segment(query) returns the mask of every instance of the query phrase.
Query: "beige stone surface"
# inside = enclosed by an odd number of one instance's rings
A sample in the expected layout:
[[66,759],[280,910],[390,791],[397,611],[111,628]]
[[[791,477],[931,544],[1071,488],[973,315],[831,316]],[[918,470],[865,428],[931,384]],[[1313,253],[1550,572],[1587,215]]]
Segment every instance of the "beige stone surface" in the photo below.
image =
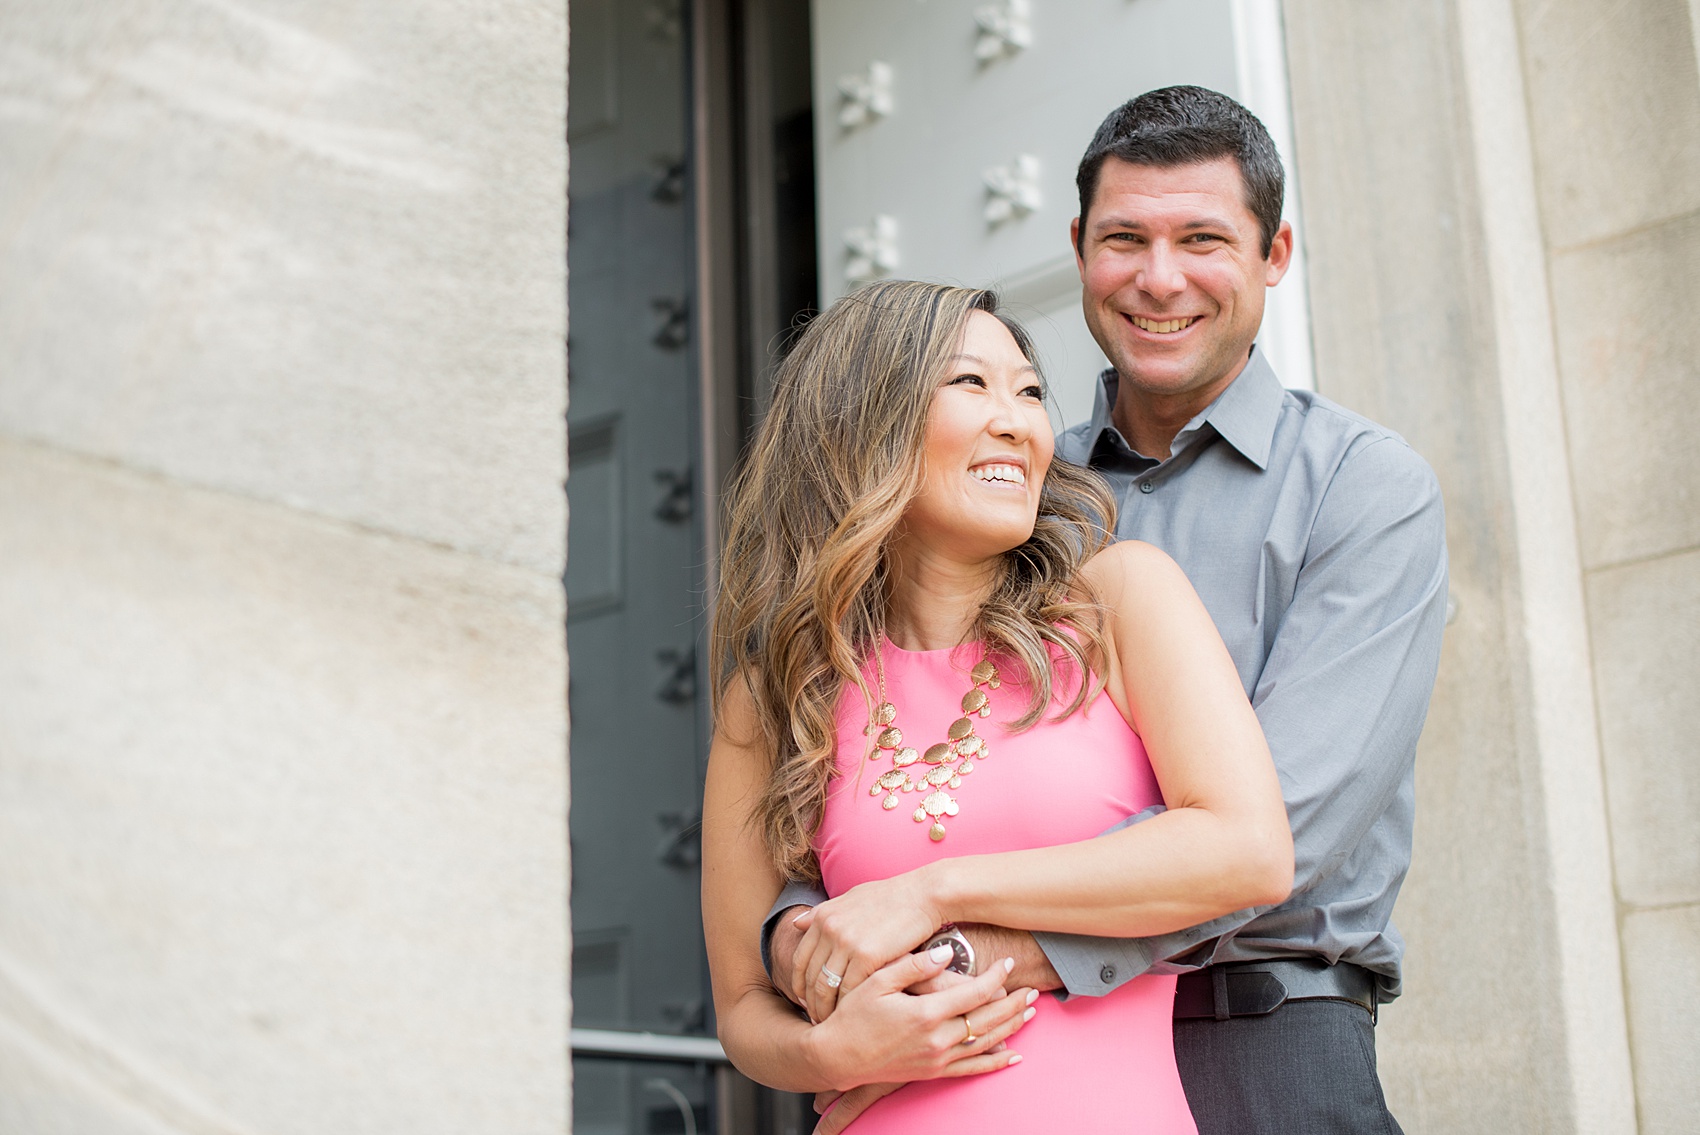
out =
[[558,577],[128,472],[24,444],[0,443],[0,965],[13,992],[0,1017],[102,1081],[134,1080],[197,1115],[230,1116],[246,1130],[285,1133],[559,1132],[566,1125],[567,904],[563,609]]
[[[124,1095],[122,1089],[105,1084],[0,1015],[0,1130],[13,1135],[184,1135],[184,1131],[199,1133],[196,1126],[175,1124]],[[206,1135],[223,1135],[231,1128],[214,1126]]]
[[472,7],[447,0],[392,5],[244,0],[137,0],[126,3],[0,1],[0,431],[542,570],[556,570],[563,448],[565,4],[537,1]]
[[1700,214],[1692,214],[1630,235],[1553,256],[1551,275],[1568,432],[1579,459],[1572,474],[1584,560],[1590,568],[1700,545],[1700,470],[1692,459],[1693,437],[1700,424],[1700,323],[1686,316],[1700,303]]
[[1700,683],[1700,552],[1690,552],[1590,573],[1588,591],[1603,749],[1608,782],[1618,891],[1624,902],[1641,904],[1700,903],[1700,700],[1694,694]]
[[[1455,619],[1447,631],[1439,678],[1418,758],[1416,836],[1412,868],[1394,916],[1407,941],[1406,996],[1383,1010],[1377,1036],[1383,1082],[1396,1117],[1412,1133],[1594,1130],[1586,1116],[1609,1113],[1627,1127],[1629,1076],[1620,1008],[1616,1037],[1581,1030],[1572,1016],[1578,990],[1615,981],[1616,965],[1580,971],[1559,952],[1561,903],[1579,896],[1554,894],[1558,832],[1549,810],[1590,767],[1598,800],[1598,763],[1587,763],[1593,728],[1575,745],[1566,735],[1575,686],[1588,698],[1587,659],[1571,664],[1585,627],[1578,572],[1565,579],[1522,557],[1542,555],[1568,537],[1570,507],[1541,489],[1542,468],[1566,469],[1550,352],[1506,350],[1505,330],[1538,349],[1540,328],[1509,328],[1490,268],[1481,179],[1480,116],[1518,113],[1520,97],[1472,106],[1456,5],[1362,5],[1343,0],[1294,0],[1284,6],[1299,160],[1305,188],[1319,390],[1397,429],[1434,465],[1446,499]],[[1534,468],[1515,471],[1509,463],[1541,441],[1508,421],[1523,389],[1542,383],[1556,442]],[[1608,880],[1599,878],[1587,902],[1604,908],[1605,924],[1584,935],[1581,952],[1615,954]],[[1579,1050],[1618,1050],[1605,1091],[1593,1090],[1600,1070],[1576,1067]],[[1602,864],[1608,853],[1601,805],[1589,826]],[[1556,690],[1548,651],[1568,651]],[[1483,936],[1522,944],[1514,951],[1492,949]]]
[[1700,907],[1687,905],[1664,909],[1633,912],[1624,918],[1623,933],[1635,1056],[1639,1119],[1641,1135],[1687,1135],[1694,1130],[1695,1116],[1700,1113],[1700,1021],[1693,1009],[1700,997]]
[[1542,214],[1551,244],[1563,248],[1620,233],[1700,208],[1700,85],[1687,0],[1639,0],[1635,3],[1608,5],[1589,0],[1518,0],[1517,5],[1538,165]]

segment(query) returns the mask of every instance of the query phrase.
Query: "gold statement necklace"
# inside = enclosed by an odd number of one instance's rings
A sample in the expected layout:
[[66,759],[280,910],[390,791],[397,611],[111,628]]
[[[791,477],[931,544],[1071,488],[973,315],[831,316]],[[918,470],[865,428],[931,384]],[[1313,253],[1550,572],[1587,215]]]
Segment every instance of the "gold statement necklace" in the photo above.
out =
[[896,708],[887,698],[882,649],[875,649],[880,698],[867,731],[879,730],[869,761],[881,761],[889,753],[894,767],[882,773],[869,790],[870,797],[885,794],[881,807],[889,811],[898,807],[901,793],[925,793],[911,815],[916,824],[932,819],[929,835],[934,842],[945,838],[944,818],[957,816],[961,806],[948,790],[960,787],[963,777],[973,773],[976,760],[983,761],[989,754],[989,745],[975,733],[974,716],[987,717],[992,713],[987,690],[999,688],[1000,682],[995,665],[985,657],[970,671],[971,687],[961,700],[962,716],[950,725],[946,740],[928,747],[923,754],[903,743],[903,734],[896,722]]

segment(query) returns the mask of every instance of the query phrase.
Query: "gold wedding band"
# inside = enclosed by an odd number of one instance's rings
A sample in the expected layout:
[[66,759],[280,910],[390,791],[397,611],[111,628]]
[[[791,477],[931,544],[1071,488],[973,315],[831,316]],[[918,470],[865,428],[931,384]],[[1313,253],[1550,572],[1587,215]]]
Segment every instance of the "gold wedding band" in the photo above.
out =
[[966,1035],[961,1044],[966,1045],[971,1045],[976,1042],[978,1038],[973,1034],[972,1026],[966,1014],[962,1017],[965,1027]]

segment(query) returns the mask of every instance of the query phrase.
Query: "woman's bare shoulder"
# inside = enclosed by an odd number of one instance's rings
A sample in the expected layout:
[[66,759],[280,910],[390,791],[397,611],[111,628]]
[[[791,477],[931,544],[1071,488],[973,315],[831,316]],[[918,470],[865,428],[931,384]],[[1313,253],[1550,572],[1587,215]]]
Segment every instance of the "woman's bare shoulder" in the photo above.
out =
[[1163,590],[1186,584],[1184,573],[1169,555],[1152,544],[1137,540],[1123,540],[1104,548],[1089,560],[1083,570],[1083,575],[1099,593],[1104,602],[1113,606],[1122,598],[1135,593],[1149,593],[1152,588]]

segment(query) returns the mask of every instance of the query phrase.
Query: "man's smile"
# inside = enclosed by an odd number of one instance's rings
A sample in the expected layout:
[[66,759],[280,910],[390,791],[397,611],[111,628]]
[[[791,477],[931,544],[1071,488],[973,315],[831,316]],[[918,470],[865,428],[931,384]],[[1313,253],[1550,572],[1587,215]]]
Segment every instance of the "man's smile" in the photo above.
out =
[[1148,333],[1162,335],[1173,334],[1186,329],[1204,317],[1201,316],[1184,316],[1163,320],[1156,320],[1137,315],[1130,315],[1126,317],[1137,328]]

